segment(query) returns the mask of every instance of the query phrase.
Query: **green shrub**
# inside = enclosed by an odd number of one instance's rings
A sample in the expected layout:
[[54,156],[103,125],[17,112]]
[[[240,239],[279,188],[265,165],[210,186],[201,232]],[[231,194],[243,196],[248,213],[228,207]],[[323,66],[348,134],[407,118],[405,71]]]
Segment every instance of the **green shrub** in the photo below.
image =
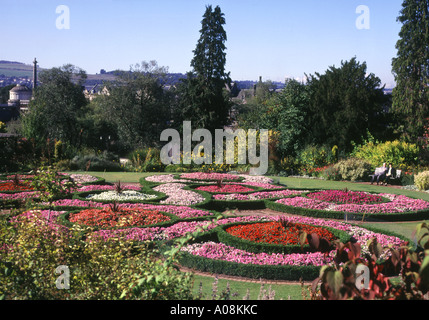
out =
[[310,145],[306,147],[298,154],[297,159],[301,169],[306,173],[310,171],[314,168],[323,167],[335,163],[337,159],[338,155],[338,148],[334,147],[332,148],[325,146],[318,146]]
[[418,174],[414,177],[415,184],[419,190],[424,191],[429,189],[429,171],[425,171]]
[[137,172],[160,172],[164,171],[166,166],[161,162],[160,150],[156,148],[141,148],[143,149],[138,149],[129,154],[128,157],[131,161],[131,166],[129,170]]
[[344,180],[355,181],[359,180],[363,180],[368,177],[368,176],[372,171],[372,167],[371,163],[370,163],[365,160],[354,158],[348,158],[350,159],[343,160],[334,165],[333,170],[337,170],[340,177]]
[[[160,250],[147,244],[139,244],[120,236],[106,240],[91,233],[91,229],[64,229],[48,222],[36,211],[29,215],[20,215],[13,224],[0,219],[0,299],[35,300],[115,300],[119,299],[170,300],[192,299],[192,275],[176,270],[174,255],[166,255],[164,260],[159,259]],[[68,266],[70,271],[70,288],[61,290],[57,288],[56,283],[59,275],[54,272],[59,265]]]
[[393,141],[389,141],[382,143],[374,140],[370,138],[361,145],[355,145],[354,149],[351,155],[354,157],[368,161],[374,167],[378,167],[385,163],[391,163],[395,168],[404,169],[408,166],[415,165],[418,163],[419,155],[420,151],[417,145],[397,140]]
[[71,170],[90,171],[122,171],[120,164],[119,157],[111,153],[107,152],[104,152],[100,154],[82,155],[78,155],[74,157],[69,165]]

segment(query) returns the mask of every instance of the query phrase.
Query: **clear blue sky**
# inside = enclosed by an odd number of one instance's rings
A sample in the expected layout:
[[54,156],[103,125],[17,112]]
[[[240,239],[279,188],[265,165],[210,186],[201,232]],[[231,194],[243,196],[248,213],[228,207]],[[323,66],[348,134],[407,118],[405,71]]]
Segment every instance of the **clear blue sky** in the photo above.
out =
[[[102,69],[110,70],[119,69],[128,70],[130,66],[143,61],[156,60],[160,66],[168,67],[169,72],[190,72],[190,62],[198,39],[202,18],[206,5],[220,6],[226,18],[227,46],[227,69],[234,80],[258,80],[261,75],[264,80],[283,81],[286,77],[301,78],[306,74],[323,73],[331,66],[339,66],[341,62],[356,56],[357,60],[368,64],[368,72],[376,74],[388,88],[394,82],[391,70],[391,59],[396,56],[395,46],[401,26],[396,20],[401,8],[402,0],[230,0],[85,0],[22,0],[18,1],[0,0],[1,36],[0,60],[12,60],[30,64],[36,56],[41,67],[48,68],[71,63],[91,73],[97,73]],[[61,4],[70,8],[70,30],[58,29],[56,23],[58,16],[56,9]],[[356,21],[360,15],[355,10],[360,4],[369,7],[370,30],[361,30],[356,27]]]

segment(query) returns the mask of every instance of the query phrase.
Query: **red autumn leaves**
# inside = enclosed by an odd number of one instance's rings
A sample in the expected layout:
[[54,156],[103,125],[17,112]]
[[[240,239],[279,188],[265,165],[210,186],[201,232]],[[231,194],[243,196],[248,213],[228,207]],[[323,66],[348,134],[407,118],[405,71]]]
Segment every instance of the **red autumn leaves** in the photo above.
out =
[[330,241],[335,239],[335,237],[329,230],[319,227],[297,223],[289,223],[287,227],[283,227],[280,222],[266,222],[262,223],[248,224],[234,226],[227,228],[226,231],[230,234],[239,238],[259,243],[263,243],[285,245],[300,245],[299,237],[300,231],[309,234],[317,234],[320,238],[324,238]]

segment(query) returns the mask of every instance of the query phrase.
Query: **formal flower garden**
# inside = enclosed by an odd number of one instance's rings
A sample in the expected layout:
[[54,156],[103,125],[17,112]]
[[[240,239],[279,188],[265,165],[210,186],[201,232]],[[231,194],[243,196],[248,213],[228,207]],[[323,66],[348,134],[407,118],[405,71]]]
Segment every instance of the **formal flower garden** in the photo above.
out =
[[[37,206],[23,214],[38,211],[52,224],[67,228],[73,225],[93,227],[93,235],[105,240],[118,237],[139,242],[152,242],[161,243],[167,247],[175,245],[174,241],[192,235],[180,249],[180,263],[186,267],[218,274],[225,274],[253,278],[288,280],[314,280],[318,275],[322,266],[333,263],[337,249],[332,245],[335,241],[359,243],[363,253],[368,253],[370,240],[375,239],[382,247],[399,248],[408,241],[399,235],[382,233],[344,221],[344,215],[353,214],[359,217],[373,217],[394,221],[400,216],[407,220],[416,220],[429,216],[429,202],[400,195],[382,193],[378,194],[345,190],[309,190],[291,189],[276,183],[271,178],[235,174],[203,173],[155,175],[141,178],[139,185],[110,184],[99,178],[88,175],[67,175],[76,185],[65,197],[48,202],[40,200],[40,191],[30,191],[19,186],[26,184],[9,183],[9,177],[4,177],[5,192],[0,192],[0,200],[3,206],[15,206],[31,198]],[[269,208],[279,212],[277,216],[251,215],[234,215],[233,209],[253,208],[256,204],[260,208]],[[315,235],[331,244],[323,250],[315,250],[303,235]],[[390,251],[386,251],[379,259],[387,259]]]

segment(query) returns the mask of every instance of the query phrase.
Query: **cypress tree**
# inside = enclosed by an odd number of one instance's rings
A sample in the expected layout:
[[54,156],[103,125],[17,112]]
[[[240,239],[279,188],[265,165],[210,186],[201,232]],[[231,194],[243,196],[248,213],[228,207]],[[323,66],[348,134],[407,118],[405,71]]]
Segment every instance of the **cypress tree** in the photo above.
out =
[[192,121],[193,128],[204,128],[214,132],[215,129],[223,129],[224,125],[227,125],[228,117],[231,104],[228,93],[225,89],[227,84],[231,81],[229,75],[225,70],[226,60],[226,48],[225,44],[227,36],[223,26],[226,23],[224,15],[218,5],[214,10],[211,6],[207,6],[203,17],[199,40],[194,51],[194,56],[191,62],[192,72],[187,73],[187,78],[182,80],[182,83],[178,87],[179,102],[178,109],[178,120],[183,121],[187,120]]
[[429,116],[429,11],[429,0],[404,0],[400,14],[397,20],[403,24],[399,34],[400,38],[396,44],[397,56],[392,62],[392,69],[396,82],[396,86],[393,91],[392,110],[400,126],[399,128],[404,138],[410,141],[414,141],[421,137],[424,131],[424,127]]

